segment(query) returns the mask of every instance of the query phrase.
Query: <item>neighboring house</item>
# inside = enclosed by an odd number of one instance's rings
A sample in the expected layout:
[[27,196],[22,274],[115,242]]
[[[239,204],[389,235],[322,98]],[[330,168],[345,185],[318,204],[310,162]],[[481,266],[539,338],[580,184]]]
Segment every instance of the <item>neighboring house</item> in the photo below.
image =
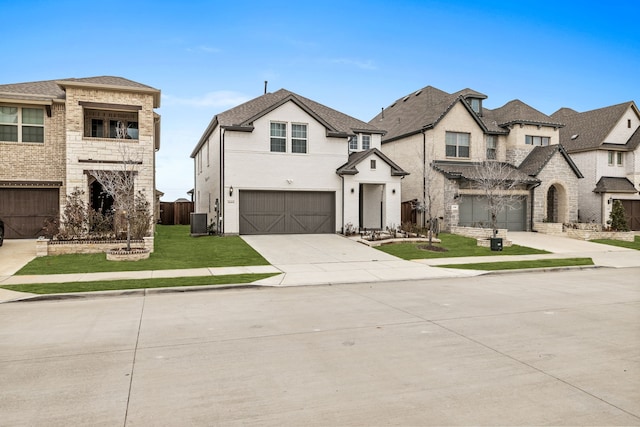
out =
[[640,231],[640,114],[636,104],[632,101],[620,104],[580,113],[565,107],[552,114],[553,118],[567,124],[560,132],[560,141],[585,175],[579,186],[579,218],[581,222],[593,222],[605,225],[610,217],[613,200],[621,200],[632,229]]
[[5,221],[6,238],[33,238],[41,234],[44,222],[59,217],[63,211],[67,196],[77,188],[85,192],[87,202],[95,208],[106,208],[109,201],[105,198],[100,185],[91,174],[91,170],[122,170],[123,161],[134,161],[137,165],[136,190],[143,190],[151,207],[155,206],[155,152],[159,149],[160,117],[153,111],[160,106],[160,90],[119,77],[103,77],[78,78],[0,85],[0,217]]
[[195,213],[207,213],[207,222],[220,234],[324,233],[332,233],[365,228],[381,229],[400,226],[401,179],[408,174],[380,151],[382,130],[289,91],[281,89],[273,93],[268,93],[214,116],[192,153],[195,169]]
[[[559,145],[559,130],[564,125],[518,100],[514,100],[497,109],[491,110],[483,107],[483,102],[488,96],[467,88],[451,95],[434,87],[428,86],[395,101],[368,123],[387,131],[382,140],[382,151],[412,174],[403,180],[403,202],[410,202],[422,212],[431,199],[432,216],[444,219],[444,229],[457,225],[472,226],[476,225],[487,226],[490,222],[486,199],[476,185],[480,172],[477,165],[486,160],[494,160],[509,164],[513,170],[511,174],[521,184],[508,193],[516,199],[510,208],[504,210],[498,218],[498,227],[513,230],[531,230],[533,222],[543,221],[568,222],[577,220],[578,203],[577,196],[578,181],[582,175],[565,150]],[[426,215],[418,212],[418,222],[424,223]]]

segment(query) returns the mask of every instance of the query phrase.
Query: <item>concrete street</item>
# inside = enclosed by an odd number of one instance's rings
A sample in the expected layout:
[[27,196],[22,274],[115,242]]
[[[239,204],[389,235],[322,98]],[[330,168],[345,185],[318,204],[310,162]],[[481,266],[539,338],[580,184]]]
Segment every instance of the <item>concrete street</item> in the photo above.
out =
[[142,425],[270,425],[274,426],[385,425],[640,425],[640,267],[488,275],[471,278],[455,278],[326,286],[270,288],[161,294],[75,300],[6,303],[0,305],[0,426]]

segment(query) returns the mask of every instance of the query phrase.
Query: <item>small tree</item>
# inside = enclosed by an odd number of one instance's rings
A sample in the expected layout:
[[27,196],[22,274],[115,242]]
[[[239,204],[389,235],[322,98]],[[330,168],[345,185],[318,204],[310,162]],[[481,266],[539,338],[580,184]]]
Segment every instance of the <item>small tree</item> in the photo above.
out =
[[[149,207],[150,205],[146,200],[142,192],[135,193],[135,184],[138,166],[143,163],[141,161],[132,159],[130,154],[124,147],[121,151],[122,157],[119,170],[92,170],[91,173],[102,186],[105,192],[113,198],[116,215],[114,222],[117,225],[117,216],[121,216],[124,220],[126,224],[127,250],[131,250],[132,225],[140,218],[146,219],[146,226],[136,226],[136,235],[146,235],[150,226],[151,216]],[[142,202],[143,199],[146,203]]]
[[612,210],[610,214],[610,219],[609,221],[611,229],[615,231],[629,231],[628,219],[627,219],[625,210],[620,200],[614,200],[613,203]]
[[488,211],[490,218],[490,222],[492,229],[492,236],[495,238],[498,232],[497,227],[497,217],[504,209],[513,209],[517,203],[521,200],[521,195],[514,194],[514,190],[518,189],[524,183],[518,176],[517,169],[510,164],[501,162],[494,160],[486,160],[476,164],[475,170],[474,185],[477,189],[481,190],[488,203]]

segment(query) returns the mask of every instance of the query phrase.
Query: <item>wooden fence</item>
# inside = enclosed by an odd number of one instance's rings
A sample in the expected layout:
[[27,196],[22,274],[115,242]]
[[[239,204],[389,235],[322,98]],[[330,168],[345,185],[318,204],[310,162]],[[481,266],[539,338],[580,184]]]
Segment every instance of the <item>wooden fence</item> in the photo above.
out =
[[160,224],[169,225],[190,225],[190,215],[194,210],[194,202],[160,202]]

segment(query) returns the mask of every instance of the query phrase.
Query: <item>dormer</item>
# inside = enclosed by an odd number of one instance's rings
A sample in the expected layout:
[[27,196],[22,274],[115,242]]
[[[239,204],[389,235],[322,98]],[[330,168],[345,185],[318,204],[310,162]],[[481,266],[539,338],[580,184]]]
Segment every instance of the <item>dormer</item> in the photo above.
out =
[[482,100],[487,98],[487,96],[483,94],[468,88],[460,91],[465,100],[474,112],[479,116],[483,116],[482,107]]

